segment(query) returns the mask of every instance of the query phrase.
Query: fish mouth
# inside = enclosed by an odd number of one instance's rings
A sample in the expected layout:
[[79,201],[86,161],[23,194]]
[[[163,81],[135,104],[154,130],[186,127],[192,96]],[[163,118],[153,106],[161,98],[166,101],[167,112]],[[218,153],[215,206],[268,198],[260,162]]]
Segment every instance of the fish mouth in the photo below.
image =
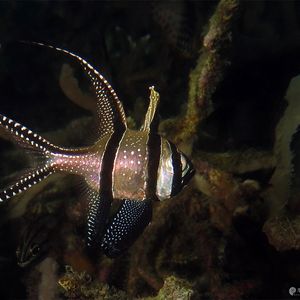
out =
[[28,266],[35,261],[33,260],[35,259],[30,259],[28,260],[22,261],[18,260],[17,263],[18,266],[22,268],[24,268]]
[[23,268],[27,267],[30,263],[30,261],[20,262],[19,260],[17,263],[19,267]]

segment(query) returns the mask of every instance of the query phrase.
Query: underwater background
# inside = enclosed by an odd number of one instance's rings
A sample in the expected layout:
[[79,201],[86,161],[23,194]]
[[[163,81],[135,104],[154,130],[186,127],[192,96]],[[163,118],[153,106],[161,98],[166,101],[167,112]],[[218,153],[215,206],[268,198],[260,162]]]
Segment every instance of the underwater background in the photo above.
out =
[[[56,175],[0,206],[0,299],[7,299],[250,299],[300,299],[300,138],[298,130],[300,118],[300,4],[296,1],[240,1],[236,0],[204,1],[173,1],[84,1],[0,2],[0,113],[13,119],[61,146],[79,146],[87,144],[92,133],[92,103],[94,99],[88,82],[80,67],[64,56],[54,51],[16,42],[21,40],[41,42],[69,50],[85,58],[110,82],[123,104],[131,128],[140,128],[148,103],[148,87],[154,85],[160,94],[160,134],[171,140],[192,159],[196,170],[196,177],[177,197],[155,204],[152,222],[131,248],[117,259],[110,259],[101,254],[92,256],[86,254],[83,239],[85,218],[80,197],[80,186],[76,177]],[[0,177],[1,188],[12,182],[19,172],[30,165],[30,155],[7,140],[6,135],[0,132]]]

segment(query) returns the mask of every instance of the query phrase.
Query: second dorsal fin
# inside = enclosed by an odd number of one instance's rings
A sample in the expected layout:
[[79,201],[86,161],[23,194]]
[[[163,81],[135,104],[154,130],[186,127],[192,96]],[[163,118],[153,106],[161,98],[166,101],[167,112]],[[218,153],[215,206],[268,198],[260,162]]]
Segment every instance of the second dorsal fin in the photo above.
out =
[[152,87],[149,87],[150,91],[150,101],[147,112],[145,118],[144,123],[141,128],[142,131],[150,131],[154,130],[156,131],[158,124],[158,114],[157,110],[159,102],[159,93],[155,91],[154,86],[150,86]]

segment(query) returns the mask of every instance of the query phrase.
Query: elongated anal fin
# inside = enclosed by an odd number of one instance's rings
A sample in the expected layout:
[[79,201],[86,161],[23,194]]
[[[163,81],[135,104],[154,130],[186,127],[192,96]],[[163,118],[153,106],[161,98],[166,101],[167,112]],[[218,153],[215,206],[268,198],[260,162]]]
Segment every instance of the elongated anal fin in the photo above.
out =
[[144,123],[142,127],[141,128],[142,131],[147,131],[156,130],[158,125],[158,114],[157,110],[159,102],[159,93],[155,91],[154,86],[150,86],[152,87],[149,87],[150,91],[150,100]]
[[116,93],[106,79],[95,69],[85,60],[79,56],[67,50],[50,45],[45,44],[37,42],[21,41],[24,43],[46,47],[50,48],[63,53],[79,62],[92,83],[96,95],[97,103],[97,131],[99,137],[107,134],[119,129],[127,128],[126,116],[122,105]]
[[129,248],[136,240],[150,222],[152,217],[152,205],[151,200],[135,201],[137,200],[127,200],[126,198],[123,202],[118,211],[109,223],[106,229],[101,245],[101,247],[106,255],[112,258],[116,257],[121,254]]
[[31,172],[24,176],[23,176],[13,184],[0,192],[0,202],[2,202],[8,200],[12,197],[28,189],[32,186],[36,184],[47,177],[53,173],[52,169],[50,165],[44,165],[46,166],[31,171]]
[[111,205],[111,200],[109,197],[105,197],[105,195],[101,196],[96,192],[91,189],[88,189],[88,204],[87,221],[86,242],[88,247],[91,248],[96,249],[98,244],[100,239],[101,240],[103,236]]
[[0,126],[8,135],[8,137],[12,139],[19,144],[26,148],[32,149],[41,152],[45,153],[49,153],[54,150],[60,149],[49,142],[45,139],[39,135],[33,132],[24,126],[9,118],[5,116],[0,114]]

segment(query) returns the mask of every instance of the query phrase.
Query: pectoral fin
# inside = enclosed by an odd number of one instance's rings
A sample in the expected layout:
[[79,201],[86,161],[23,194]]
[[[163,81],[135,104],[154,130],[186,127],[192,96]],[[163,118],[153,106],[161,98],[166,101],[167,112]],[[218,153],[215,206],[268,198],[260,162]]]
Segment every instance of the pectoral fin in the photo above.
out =
[[112,219],[108,225],[102,241],[101,247],[106,255],[111,258],[116,257],[124,251],[128,249],[135,241],[144,230],[151,220],[152,216],[152,205],[151,200],[138,201],[134,200],[124,200],[118,211]]

